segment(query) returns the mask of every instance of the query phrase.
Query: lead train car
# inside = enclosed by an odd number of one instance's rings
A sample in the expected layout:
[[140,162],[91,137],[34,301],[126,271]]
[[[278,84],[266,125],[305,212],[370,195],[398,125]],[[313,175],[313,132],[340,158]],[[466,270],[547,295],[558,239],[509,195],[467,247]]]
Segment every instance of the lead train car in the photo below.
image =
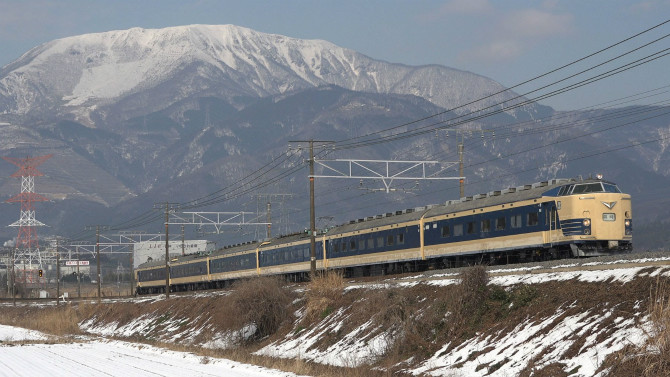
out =
[[[357,220],[331,229],[317,237],[317,269],[339,269],[349,276],[372,275],[464,265],[470,263],[503,263],[539,259],[603,255],[632,249],[632,212],[630,195],[622,193],[614,183],[595,179],[581,180],[562,179],[522,186],[464,198],[460,200]],[[219,249],[210,255],[192,255],[174,258],[170,263],[171,291],[177,291],[220,287],[235,279],[263,275],[284,275],[294,280],[305,279],[310,269],[309,237],[306,233]],[[165,290],[165,261],[155,261],[141,265],[136,271],[137,293],[155,293]]]

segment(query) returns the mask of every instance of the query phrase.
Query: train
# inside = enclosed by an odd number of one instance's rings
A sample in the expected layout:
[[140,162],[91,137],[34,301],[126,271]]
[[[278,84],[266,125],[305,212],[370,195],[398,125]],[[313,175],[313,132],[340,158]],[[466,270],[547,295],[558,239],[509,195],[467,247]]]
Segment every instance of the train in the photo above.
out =
[[[318,271],[339,270],[346,276],[370,276],[463,266],[474,263],[499,264],[549,259],[606,255],[631,251],[633,227],[631,195],[622,193],[616,184],[598,177],[583,179],[555,179],[447,201],[443,204],[408,209],[359,219],[316,232],[316,267]],[[168,267],[170,292],[220,288],[238,279],[269,275],[282,275],[295,282],[309,278],[311,263],[310,236],[308,232],[294,234],[225,247],[209,253],[180,256],[170,259],[167,269],[165,259],[143,263],[135,270],[136,294],[152,294],[165,292]]]

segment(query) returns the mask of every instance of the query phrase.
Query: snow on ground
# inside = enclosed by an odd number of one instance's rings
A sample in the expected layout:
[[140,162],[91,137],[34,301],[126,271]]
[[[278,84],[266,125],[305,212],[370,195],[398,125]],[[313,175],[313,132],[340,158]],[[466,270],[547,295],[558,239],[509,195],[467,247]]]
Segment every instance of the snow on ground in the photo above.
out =
[[259,350],[256,354],[274,357],[303,359],[313,361],[318,363],[343,367],[356,367],[374,362],[375,358],[382,354],[388,346],[387,337],[385,333],[370,338],[368,333],[371,329],[372,321],[367,322],[353,331],[347,334],[333,345],[329,346],[327,350],[319,350],[311,347],[321,338],[331,333],[337,333],[346,318],[341,309],[330,317],[328,321],[310,330],[304,330],[302,335],[294,339],[286,339],[271,344]]
[[[216,376],[239,377],[289,377],[295,374],[240,363],[224,359],[204,357],[185,352],[172,351],[151,346],[111,340],[93,339],[95,340],[55,344],[6,344],[0,343],[0,376],[34,376],[47,375],[51,377],[66,376],[117,376],[122,377],[145,376]],[[0,338],[17,342],[24,340],[45,340],[47,336],[38,332],[7,326],[0,326]]]
[[0,344],[4,342],[32,341],[37,340],[46,340],[48,336],[40,332],[32,330],[3,325],[0,325]]
[[[496,377],[518,375],[533,359],[540,358],[534,363],[538,368],[559,360],[566,365],[566,369],[573,376],[597,376],[596,372],[605,355],[621,350],[626,345],[642,345],[646,338],[642,329],[633,327],[633,319],[617,318],[616,332],[598,344],[597,337],[606,330],[598,325],[606,317],[599,314],[583,313],[564,317],[557,325],[553,324],[564,312],[560,311],[538,323],[520,323],[516,329],[505,334],[499,334],[495,339],[478,337],[470,340],[445,353],[448,343],[432,357],[410,372],[417,375],[424,373],[428,375],[439,376],[451,375],[457,372],[466,376],[475,376],[484,375]],[[577,355],[567,359],[561,356],[573,345],[572,334],[581,334],[596,328],[596,330],[582,347]],[[479,354],[474,359],[469,356]]]

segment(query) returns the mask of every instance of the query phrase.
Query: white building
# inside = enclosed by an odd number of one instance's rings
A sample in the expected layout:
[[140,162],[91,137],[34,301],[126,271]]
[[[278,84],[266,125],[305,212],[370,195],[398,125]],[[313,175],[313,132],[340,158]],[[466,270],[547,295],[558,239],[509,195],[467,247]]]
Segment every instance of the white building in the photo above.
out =
[[[165,260],[165,241],[145,241],[136,243],[134,245],[133,267],[136,268],[140,265],[149,261],[156,260]],[[171,257],[176,256],[180,256],[183,254],[206,253],[213,251],[215,248],[215,243],[207,240],[187,240],[183,241],[180,240],[169,241],[169,253]]]

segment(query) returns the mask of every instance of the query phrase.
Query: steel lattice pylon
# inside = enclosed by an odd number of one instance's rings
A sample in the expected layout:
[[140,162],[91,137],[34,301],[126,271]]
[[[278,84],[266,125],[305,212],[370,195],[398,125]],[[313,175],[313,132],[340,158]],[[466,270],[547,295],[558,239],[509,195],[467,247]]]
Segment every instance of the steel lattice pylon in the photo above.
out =
[[36,259],[40,267],[42,263],[39,252],[39,247],[37,235],[35,227],[46,225],[36,220],[33,202],[48,201],[44,196],[35,193],[34,188],[34,177],[44,175],[35,168],[53,156],[51,154],[47,156],[19,158],[3,157],[3,159],[19,167],[18,171],[10,176],[13,177],[21,177],[21,193],[7,200],[10,203],[17,202],[21,203],[20,219],[8,226],[19,227],[19,230],[16,244],[17,252],[15,260],[23,259],[27,259],[30,265]]

